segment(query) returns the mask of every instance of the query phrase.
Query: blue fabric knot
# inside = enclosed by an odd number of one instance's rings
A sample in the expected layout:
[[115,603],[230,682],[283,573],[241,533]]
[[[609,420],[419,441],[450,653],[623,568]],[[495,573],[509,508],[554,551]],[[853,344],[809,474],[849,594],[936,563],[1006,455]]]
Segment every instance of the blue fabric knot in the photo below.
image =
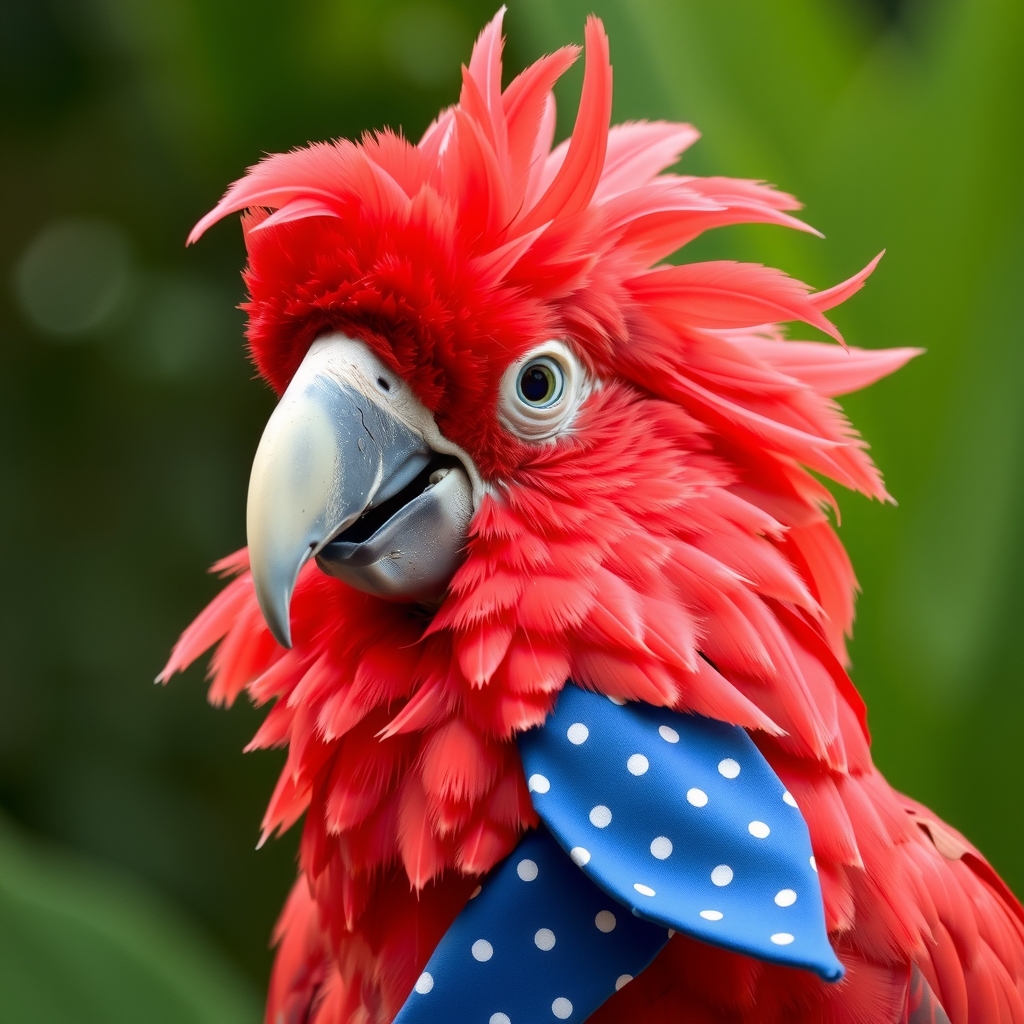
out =
[[544,826],[525,837],[512,855],[494,869],[442,939],[397,1018],[395,1024],[530,1024],[561,1020],[582,1021],[649,964],[674,931],[763,960],[813,971],[827,981],[838,981],[844,972],[828,941],[821,894],[806,824],[797,805],[743,728],[642,704],[620,704],[569,684],[545,724],[520,736],[519,745],[531,795]]
[[807,828],[798,807],[744,729],[708,719],[642,704],[620,705],[569,684],[544,727],[522,734],[519,745],[535,808],[562,847],[594,882],[645,918],[711,943],[764,960],[812,970],[828,981],[841,979],[843,971],[827,939],[822,899]]

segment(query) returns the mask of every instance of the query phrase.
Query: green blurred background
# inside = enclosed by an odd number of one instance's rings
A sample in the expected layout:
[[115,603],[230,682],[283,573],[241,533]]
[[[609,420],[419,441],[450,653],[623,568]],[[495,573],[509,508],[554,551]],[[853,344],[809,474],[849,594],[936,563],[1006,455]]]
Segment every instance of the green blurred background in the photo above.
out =
[[[294,874],[294,836],[254,852],[260,817],[282,755],[240,755],[260,716],[244,706],[224,715],[205,706],[201,668],[163,689],[151,683],[178,633],[218,587],[205,567],[243,544],[247,468],[273,399],[243,359],[237,226],[221,225],[193,250],[182,247],[188,228],[260,154],[390,123],[416,138],[439,107],[457,98],[460,65],[497,0],[0,0],[0,489],[0,1022],[257,1021],[269,967],[268,934]],[[844,495],[842,532],[864,585],[854,646],[855,679],[869,700],[877,760],[895,784],[929,803],[978,842],[1018,892],[1024,892],[1024,539],[1024,401],[1024,5],[1018,0],[511,0],[507,70],[581,35],[585,14],[594,7],[610,29],[616,84],[615,116],[690,119],[706,133],[683,169],[767,179],[800,196],[827,242],[766,228],[728,230],[698,241],[684,258],[730,257],[774,263],[822,288],[852,273],[884,246],[889,253],[865,291],[835,315],[852,344],[925,346],[930,352],[893,379],[847,401],[900,503],[893,509]],[[581,76],[576,68],[560,88],[562,132],[569,130]]]

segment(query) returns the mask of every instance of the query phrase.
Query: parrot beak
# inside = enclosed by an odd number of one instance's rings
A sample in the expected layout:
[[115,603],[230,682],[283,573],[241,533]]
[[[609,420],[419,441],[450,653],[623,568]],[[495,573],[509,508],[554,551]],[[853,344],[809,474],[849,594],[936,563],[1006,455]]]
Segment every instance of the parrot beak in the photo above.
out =
[[442,597],[460,561],[481,481],[469,456],[441,435],[431,415],[401,379],[362,342],[334,334],[314,342],[269,420],[255,455],[248,492],[247,527],[251,571],[259,604],[270,630],[281,645],[291,647],[290,604],[299,571],[310,557],[316,557],[321,570],[363,591],[391,599],[433,603]]

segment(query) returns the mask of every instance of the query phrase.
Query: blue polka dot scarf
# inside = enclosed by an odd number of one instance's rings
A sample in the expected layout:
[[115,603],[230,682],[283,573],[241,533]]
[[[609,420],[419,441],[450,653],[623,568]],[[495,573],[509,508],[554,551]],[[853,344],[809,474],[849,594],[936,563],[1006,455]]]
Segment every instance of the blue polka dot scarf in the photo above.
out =
[[543,824],[489,875],[440,942],[396,1020],[396,1024],[539,1024],[564,1020],[581,1022],[652,961],[674,931],[770,962],[811,970],[830,983],[844,974],[827,938],[822,899],[806,824],[794,800],[742,728],[642,704],[621,705],[568,684],[546,724],[520,736],[519,746],[533,802]]

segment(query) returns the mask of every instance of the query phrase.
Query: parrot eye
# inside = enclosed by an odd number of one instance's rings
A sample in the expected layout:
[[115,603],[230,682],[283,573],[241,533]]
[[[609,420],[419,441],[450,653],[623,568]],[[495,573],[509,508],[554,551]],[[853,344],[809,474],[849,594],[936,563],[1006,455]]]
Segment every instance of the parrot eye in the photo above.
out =
[[499,415],[504,426],[522,438],[529,440],[544,440],[554,436],[565,427],[589,391],[583,369],[568,346],[558,341],[549,341],[532,350],[508,368],[503,378]]
[[565,375],[560,365],[550,357],[545,356],[531,360],[519,373],[517,383],[518,397],[529,406],[539,409],[552,405],[560,398],[564,389]]

